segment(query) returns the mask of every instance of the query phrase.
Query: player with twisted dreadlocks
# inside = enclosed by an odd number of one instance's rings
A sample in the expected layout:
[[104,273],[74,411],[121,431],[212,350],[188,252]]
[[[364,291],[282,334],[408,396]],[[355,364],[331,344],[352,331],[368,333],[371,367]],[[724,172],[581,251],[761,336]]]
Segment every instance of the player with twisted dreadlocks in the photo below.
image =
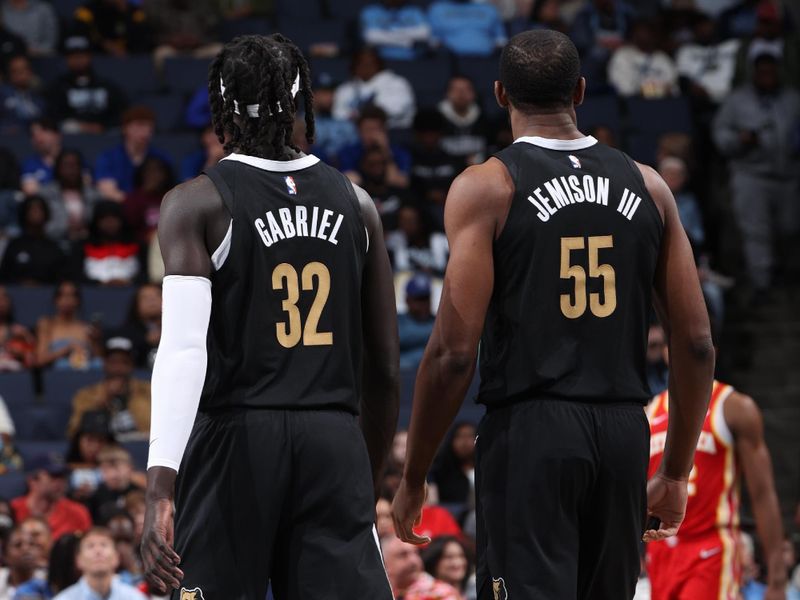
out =
[[162,336],[152,380],[152,415],[146,511],[142,550],[147,579],[156,592],[172,591],[173,600],[264,599],[270,580],[276,599],[367,598],[381,600],[392,598],[373,528],[375,485],[396,426],[398,401],[398,345],[392,275],[377,211],[368,195],[313,155],[305,155],[291,144],[297,95],[302,99],[309,142],[314,134],[313,102],[308,65],[297,47],[281,35],[239,37],[224,47],[209,69],[209,88],[214,128],[229,154],[215,166],[168,193],[162,204],[158,235],[164,260]]

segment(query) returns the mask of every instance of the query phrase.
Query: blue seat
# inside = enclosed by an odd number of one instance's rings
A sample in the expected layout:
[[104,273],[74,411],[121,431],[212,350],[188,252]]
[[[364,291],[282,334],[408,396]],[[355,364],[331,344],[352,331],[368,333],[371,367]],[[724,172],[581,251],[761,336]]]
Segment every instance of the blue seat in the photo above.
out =
[[621,124],[619,100],[616,96],[610,95],[601,95],[599,96],[587,96],[583,104],[577,108],[577,113],[578,125],[582,132],[589,133],[593,128],[601,126],[608,127],[619,141],[622,129]]
[[280,17],[296,17],[301,19],[308,18],[318,18],[322,17],[322,13],[320,0],[306,0],[299,2],[296,0],[276,0],[275,5],[275,12]]
[[655,167],[656,162],[657,149],[660,135],[649,132],[631,133],[627,138],[625,150],[636,161]]
[[33,287],[10,285],[6,287],[10,295],[16,320],[21,324],[29,328],[33,329],[41,316],[49,314],[53,311],[54,288],[50,286]]
[[116,85],[130,97],[143,93],[156,91],[160,86],[153,62],[149,55],[133,55],[122,58],[110,56],[96,56],[93,60],[94,69],[97,75],[110,81]]
[[176,94],[145,94],[136,98],[135,103],[147,106],[153,110],[156,116],[156,130],[163,132],[172,132],[178,130],[183,129],[183,119],[185,104],[183,96]]
[[99,322],[106,329],[112,329],[120,327],[126,320],[136,289],[132,287],[104,287],[82,286],[82,312],[84,319],[90,322]]
[[87,165],[93,166],[99,154],[113,147],[120,143],[121,138],[118,134],[112,133],[106,134],[71,134],[63,136],[63,147],[67,149],[73,149],[79,151]]
[[13,471],[0,475],[0,497],[9,500],[26,494],[27,487],[26,478],[24,472],[17,471]]
[[[367,5],[373,2],[369,0],[335,0],[335,2],[330,2],[331,9],[337,17],[350,20],[354,20],[358,18],[362,9]],[[299,2],[298,4],[304,5],[308,2]]]
[[135,468],[141,470],[146,470],[149,448],[149,442],[142,440],[140,441],[134,441],[124,442],[122,445],[131,455]]
[[17,372],[0,373],[0,396],[8,406],[19,404],[29,404],[35,401],[36,397],[32,373],[27,371]]
[[348,43],[347,36],[347,24],[344,20],[324,19],[302,19],[280,19],[277,30],[293,41],[306,55],[312,45],[318,43],[332,43],[342,48]]
[[71,413],[71,408],[69,404],[60,404],[49,403],[47,404],[33,404],[14,406],[9,407],[15,426],[17,438],[33,441],[44,441],[61,440],[65,438],[68,423]]
[[172,91],[186,95],[195,92],[199,86],[208,84],[208,72],[211,61],[207,59],[200,59],[181,57],[174,57],[166,60],[164,64],[163,76],[165,86]]
[[312,78],[322,73],[327,73],[335,80],[339,82],[344,82],[350,78],[350,59],[343,57],[332,57],[328,58],[316,57],[311,59],[311,64]]
[[15,441],[15,446],[22,457],[24,462],[41,455],[58,455],[63,458],[67,452],[68,448],[68,442],[63,437],[63,431],[58,440],[41,441],[31,440],[21,440],[19,439]]
[[692,123],[691,112],[688,99],[684,97],[680,97],[657,99],[646,99],[635,97],[627,99],[627,106],[630,129],[635,132],[644,132],[659,134],[674,132],[691,133],[692,129]]
[[53,84],[58,79],[67,71],[64,58],[59,55],[54,56],[32,58],[32,66],[33,70],[46,86]]
[[173,159],[173,165],[177,168],[185,156],[195,151],[199,146],[199,136],[195,133],[173,133],[171,134],[157,134],[152,141],[154,145],[168,154]]
[[86,3],[86,0],[58,0],[52,3],[60,19],[67,25],[72,23],[76,9]]
[[0,143],[0,147],[6,149],[13,154],[16,159],[21,163],[23,161],[33,153],[30,137],[26,132],[21,134],[4,134]]
[[226,20],[220,25],[219,36],[220,40],[224,42],[230,41],[238,36],[254,34],[265,35],[273,32],[275,29],[271,22],[267,19],[258,17],[250,17],[236,20]]
[[387,66],[396,73],[408,79],[414,91],[419,106],[435,106],[444,96],[447,84],[453,69],[449,55],[439,54],[434,57],[421,59],[413,61],[388,61]]
[[43,372],[43,390],[45,403],[49,406],[64,406],[71,407],[73,397],[78,390],[84,387],[95,384],[102,380],[103,374],[99,371],[74,371],[48,370]]

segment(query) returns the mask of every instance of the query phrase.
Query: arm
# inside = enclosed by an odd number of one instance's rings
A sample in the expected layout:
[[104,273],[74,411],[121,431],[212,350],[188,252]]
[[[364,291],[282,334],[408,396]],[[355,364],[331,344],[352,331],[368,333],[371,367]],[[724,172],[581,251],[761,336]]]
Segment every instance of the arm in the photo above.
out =
[[763,422],[760,411],[753,399],[745,395],[734,392],[726,399],[723,407],[725,420],[734,436],[736,453],[742,467],[752,505],[759,537],[764,548],[767,566],[767,582],[772,593],[783,594],[787,577],[783,557],[783,529],[777,495],[775,490],[770,454],[764,439]]
[[506,216],[513,193],[513,185],[505,168],[499,161],[492,159],[485,164],[469,168],[455,180],[449,192],[445,212],[445,223],[451,251],[436,322],[417,375],[404,475],[393,509],[396,530],[401,539],[418,544],[427,541],[413,533],[412,525],[418,519],[423,501],[426,475],[440,444],[458,411],[474,374],[477,349],[494,283],[493,242]]
[[647,188],[664,217],[664,229],[659,260],[655,277],[655,305],[668,338],[670,361],[669,390],[669,424],[664,455],[660,468],[648,486],[648,510],[663,522],[657,540],[675,534],[684,517],[686,501],[686,484],[693,461],[695,449],[710,398],[714,367],[714,353],[709,321],[690,244],[680,221],[676,205],[669,188],[653,169],[640,166]]
[[393,275],[385,246],[380,218],[371,197],[362,189],[354,185],[368,234],[369,246],[363,273],[362,290],[362,313],[364,348],[360,423],[369,454],[376,496],[384,463],[391,446],[397,423],[399,408],[399,348]]
[[162,336],[152,378],[152,413],[147,478],[147,505],[142,546],[142,555],[148,580],[159,593],[179,586],[183,575],[178,566],[180,559],[172,548],[173,532],[173,503],[175,479],[195,418],[205,376],[206,362],[206,338],[211,308],[210,255],[207,249],[206,231],[211,229],[210,222],[222,205],[218,192],[209,179],[203,176],[181,185],[166,195],[162,204],[158,233],[167,276],[163,288]]

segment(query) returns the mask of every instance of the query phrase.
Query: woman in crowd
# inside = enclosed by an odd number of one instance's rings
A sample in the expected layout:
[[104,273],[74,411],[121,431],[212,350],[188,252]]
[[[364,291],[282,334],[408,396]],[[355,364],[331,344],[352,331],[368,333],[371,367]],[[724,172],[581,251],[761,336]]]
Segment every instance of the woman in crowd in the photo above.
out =
[[126,323],[119,332],[120,335],[131,340],[133,344],[134,358],[137,368],[152,369],[161,336],[161,325],[162,297],[161,288],[158,284],[146,283],[138,289],[132,302]]
[[469,551],[466,545],[455,536],[443,536],[435,539],[423,550],[421,555],[425,570],[436,579],[449,584],[458,590],[461,595],[462,599],[466,598],[466,588],[473,571],[473,562]]
[[172,168],[167,162],[156,156],[148,156],[137,170],[134,179],[134,190],[127,195],[124,201],[123,208],[126,219],[138,240],[143,243],[148,243],[156,231],[159,218],[161,202],[164,196],[175,184]]
[[55,240],[72,242],[83,239],[88,235],[88,227],[93,207],[100,199],[100,195],[93,186],[88,183],[85,174],[85,165],[80,153],[75,150],[64,150],[59,154],[54,165],[54,180],[42,187],[40,194],[47,200],[51,213],[51,219],[47,227],[48,235]]
[[386,235],[386,245],[392,259],[393,268],[397,272],[409,271],[422,272],[435,276],[443,276],[449,254],[449,249],[446,236],[438,232],[434,232],[427,216],[419,207],[413,204],[405,204],[398,210],[398,229]]
[[35,361],[35,338],[27,328],[15,322],[11,298],[5,286],[0,286],[0,371],[18,371],[33,366]]
[[66,460],[71,472],[70,477],[70,494],[73,499],[83,501],[93,494],[101,482],[101,476],[98,457],[103,448],[114,441],[110,428],[109,417],[105,411],[98,410],[85,412],[81,418],[79,428],[71,438]]
[[10,241],[5,251],[0,268],[0,281],[11,283],[30,284],[36,285],[53,283],[61,276],[66,263],[66,257],[57,244],[46,235],[46,229],[50,216],[50,210],[45,200],[40,196],[29,196],[18,206],[18,218],[21,234]]
[[100,333],[92,326],[79,318],[81,297],[77,285],[70,281],[64,281],[57,285],[54,298],[55,315],[42,317],[37,324],[37,364],[40,368],[45,367],[66,370],[83,370],[100,367],[103,363],[99,357],[101,353],[99,341]]
[[452,430],[449,437],[443,446],[435,462],[430,479],[435,484],[439,502],[446,504],[466,504],[469,500],[474,484],[475,454],[475,443],[476,429],[473,424],[466,422],[456,423]]

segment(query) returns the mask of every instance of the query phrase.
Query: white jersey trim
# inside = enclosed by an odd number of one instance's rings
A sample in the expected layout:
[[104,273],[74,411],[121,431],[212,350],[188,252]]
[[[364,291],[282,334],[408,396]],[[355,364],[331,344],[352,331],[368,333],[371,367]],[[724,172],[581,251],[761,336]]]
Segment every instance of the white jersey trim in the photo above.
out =
[[312,166],[320,162],[319,158],[311,154],[296,159],[284,161],[273,160],[242,154],[233,153],[220,160],[230,160],[243,163],[263,170],[275,172],[291,172],[301,170]]
[[211,256],[211,260],[215,270],[219,270],[225,262],[230,252],[232,236],[232,218],[231,220],[225,236],[218,247]]
[[714,431],[728,447],[732,447],[734,443],[734,437],[724,417],[724,405],[726,400],[734,391],[733,387],[727,385],[727,389],[722,392],[715,405],[713,413],[711,417]]
[[592,136],[586,136],[582,138],[574,139],[561,139],[547,138],[536,136],[523,136],[516,139],[514,143],[518,143],[522,142],[531,144],[548,149],[564,151],[572,151],[584,149],[595,145],[598,141]]

